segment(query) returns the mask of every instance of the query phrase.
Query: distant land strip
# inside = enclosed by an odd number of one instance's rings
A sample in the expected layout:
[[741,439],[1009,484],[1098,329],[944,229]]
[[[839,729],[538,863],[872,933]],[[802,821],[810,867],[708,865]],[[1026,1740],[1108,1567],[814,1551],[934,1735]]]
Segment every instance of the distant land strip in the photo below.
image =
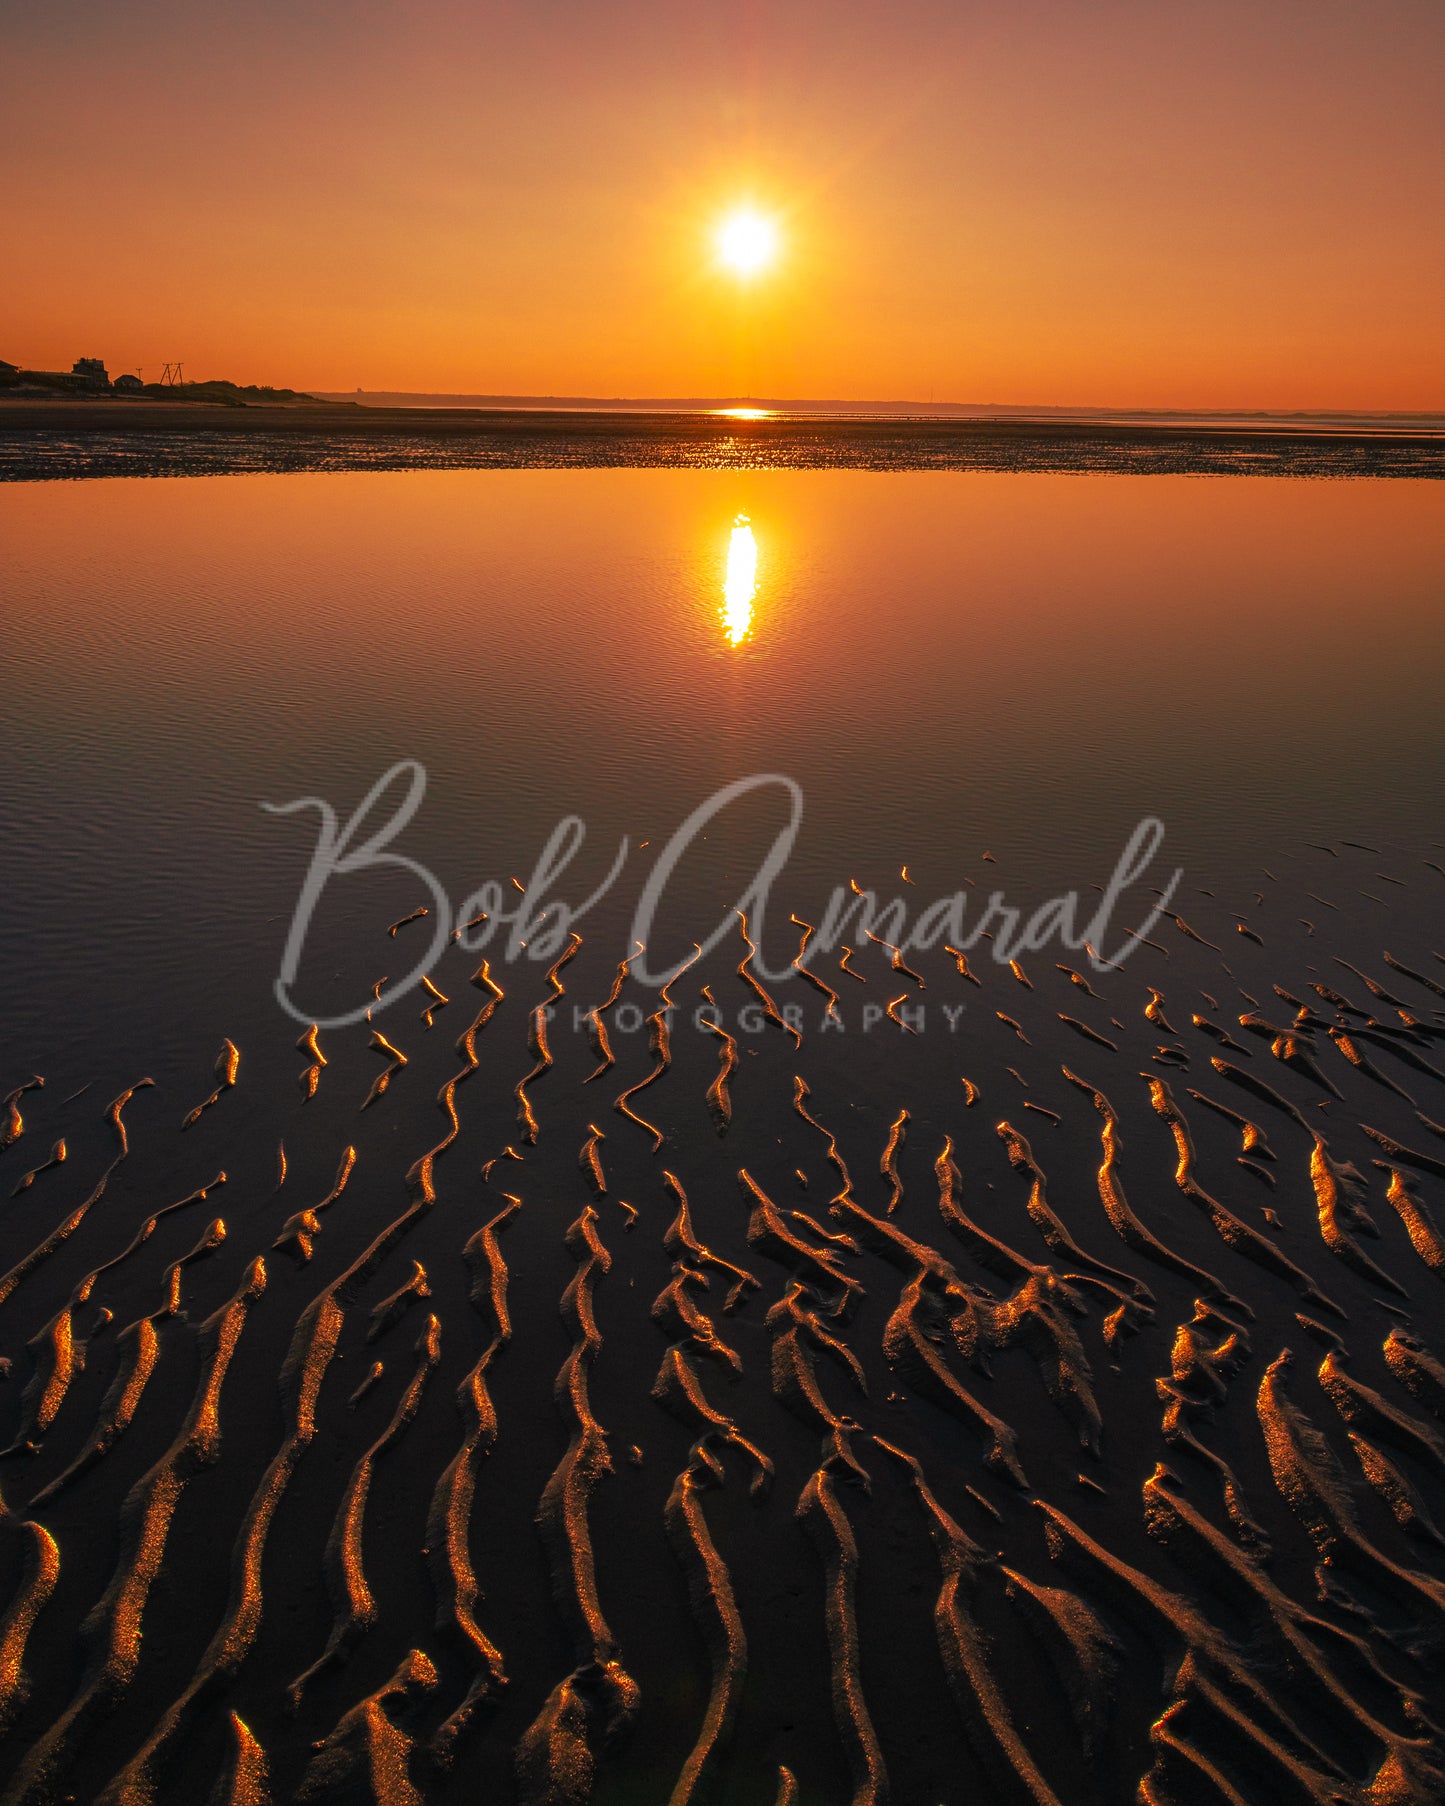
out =
[[481,409],[491,411],[694,413],[746,409],[791,415],[895,418],[1113,421],[1230,423],[1381,430],[1425,428],[1445,432],[1445,412],[1317,408],[1291,410],[1241,407],[1221,409],[1103,407],[1055,404],[743,396],[627,397],[461,393],[319,389],[312,392],[315,400],[350,403],[370,408]]

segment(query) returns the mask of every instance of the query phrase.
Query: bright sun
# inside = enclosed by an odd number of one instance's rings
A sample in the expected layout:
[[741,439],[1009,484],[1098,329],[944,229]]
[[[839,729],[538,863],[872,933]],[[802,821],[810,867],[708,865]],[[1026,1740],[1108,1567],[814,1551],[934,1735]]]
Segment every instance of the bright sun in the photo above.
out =
[[728,216],[718,228],[717,245],[721,261],[741,276],[753,276],[774,260],[778,246],[777,229],[772,221],[749,209],[741,209]]

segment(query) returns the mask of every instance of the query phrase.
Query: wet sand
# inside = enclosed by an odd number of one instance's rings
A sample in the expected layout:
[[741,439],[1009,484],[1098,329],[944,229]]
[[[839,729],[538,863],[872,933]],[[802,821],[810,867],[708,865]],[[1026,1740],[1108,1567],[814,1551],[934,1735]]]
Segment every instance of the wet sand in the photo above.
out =
[[336,404],[229,407],[102,398],[62,400],[0,397],[0,480],[72,479],[89,476],[158,476],[321,470],[572,467],[930,469],[1409,477],[1445,477],[1445,435],[1436,424],[1323,425],[1287,420],[1260,422],[1020,419],[1000,420],[792,417],[747,421],[706,414],[460,409],[368,408]]
[[[217,1020],[214,1059],[184,1082],[62,1094],[9,1048],[0,1117],[0,1350],[4,1356],[0,1801],[228,1801],[883,1802],[1324,1801],[1427,1806],[1445,1786],[1445,978],[1441,848],[1337,843],[1283,847],[1238,895],[1195,875],[1123,969],[1101,973],[1053,945],[1000,965],[987,947],[900,952],[879,936],[810,960],[812,986],[761,981],[748,929],[655,994],[598,938],[567,942],[549,972],[492,966],[454,945],[420,991],[367,1025],[233,1042]],[[409,907],[375,923],[376,972],[416,956],[427,920]],[[1008,872],[974,855],[972,881],[1007,886]]]

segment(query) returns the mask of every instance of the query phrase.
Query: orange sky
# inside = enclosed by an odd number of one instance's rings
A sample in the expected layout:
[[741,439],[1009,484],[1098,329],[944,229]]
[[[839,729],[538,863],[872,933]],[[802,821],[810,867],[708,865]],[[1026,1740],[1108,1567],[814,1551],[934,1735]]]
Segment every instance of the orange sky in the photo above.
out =
[[[798,0],[609,0],[206,0],[0,0],[5,39],[0,356],[46,368],[101,354],[114,372],[182,357],[188,374],[313,387],[610,395],[754,394],[1135,406],[1445,408],[1445,6],[1438,0]],[[779,216],[786,248],[777,269],[745,286],[717,269],[709,236],[719,216],[744,199]]]

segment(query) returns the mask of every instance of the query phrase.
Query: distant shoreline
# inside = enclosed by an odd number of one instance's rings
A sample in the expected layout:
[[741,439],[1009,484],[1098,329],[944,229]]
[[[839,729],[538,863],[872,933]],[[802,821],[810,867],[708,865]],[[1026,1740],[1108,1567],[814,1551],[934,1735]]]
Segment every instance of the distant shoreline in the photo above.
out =
[[715,414],[747,409],[793,418],[896,419],[1165,424],[1187,423],[1341,430],[1391,429],[1397,426],[1445,431],[1445,411],[1368,409],[1130,408],[1058,405],[750,397],[744,396],[662,398],[477,394],[392,391],[315,391],[316,399],[372,409],[619,414]]
[[731,418],[713,411],[364,407],[354,401],[230,406],[110,397],[0,397],[0,480],[429,468],[783,468],[1055,470],[1217,475],[1445,477],[1445,421],[1437,417],[1356,420],[1046,416],[907,417],[824,414]]
[[[1445,434],[1445,411],[1416,410],[1112,408],[1053,405],[728,397],[649,398],[318,390],[294,399],[232,402],[232,410],[300,412],[312,415],[344,408],[348,421],[361,414],[573,415],[738,418],[743,410],[776,419],[995,423],[999,424],[1117,426],[1363,433],[1407,431]],[[164,397],[112,393],[0,391],[0,421],[20,410],[56,408],[64,419],[73,420],[76,409],[95,409],[98,418],[111,419],[118,408],[135,408],[173,418],[179,409],[203,409],[210,418],[219,404],[204,396]]]

